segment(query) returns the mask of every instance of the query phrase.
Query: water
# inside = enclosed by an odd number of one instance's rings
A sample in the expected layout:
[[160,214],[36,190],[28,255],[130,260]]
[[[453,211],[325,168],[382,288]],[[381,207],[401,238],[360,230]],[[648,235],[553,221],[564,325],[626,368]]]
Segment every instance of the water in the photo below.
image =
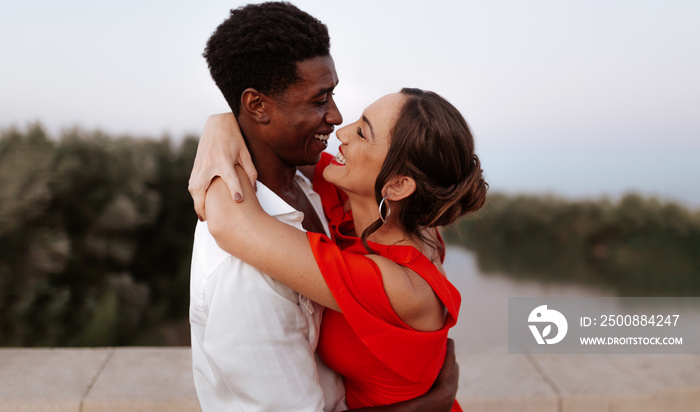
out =
[[[483,274],[478,268],[475,255],[467,250],[457,246],[448,246],[444,266],[448,278],[458,289],[463,297],[457,325],[450,330],[450,336],[455,340],[457,353],[465,353],[472,350],[498,347],[507,350],[508,342],[508,297],[616,297],[614,292],[593,286],[543,283],[533,280],[520,280],[501,274]],[[665,306],[651,306],[660,313],[668,313],[679,314],[683,322],[683,330],[673,330],[686,338],[691,342],[700,342],[700,312],[697,298],[692,305],[683,306],[680,302]],[[622,300],[610,299],[598,303],[597,307],[611,314],[624,314],[635,308],[625,306]],[[686,353],[697,353],[697,344],[691,344]]]
[[455,340],[457,353],[472,348],[480,348],[496,346],[507,346],[508,297],[590,297],[613,296],[611,292],[593,287],[545,284],[535,281],[517,280],[502,274],[483,274],[477,266],[475,255],[467,250],[457,246],[448,246],[444,266],[448,278],[458,289],[462,296],[462,301],[458,323],[450,332],[450,336]]

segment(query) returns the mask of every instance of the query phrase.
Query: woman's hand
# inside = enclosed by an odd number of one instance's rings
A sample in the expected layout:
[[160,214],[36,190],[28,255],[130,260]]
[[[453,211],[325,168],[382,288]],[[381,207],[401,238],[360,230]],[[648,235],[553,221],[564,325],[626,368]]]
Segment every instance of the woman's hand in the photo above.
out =
[[257,173],[235,117],[232,113],[223,113],[210,116],[207,118],[198,147],[188,185],[188,189],[193,199],[195,210],[200,220],[206,220],[205,205],[205,195],[213,179],[218,176],[222,178],[229,190],[234,201],[239,202],[243,200],[243,194],[240,183],[233,165],[238,164],[243,168],[251,183],[254,187],[257,179]]

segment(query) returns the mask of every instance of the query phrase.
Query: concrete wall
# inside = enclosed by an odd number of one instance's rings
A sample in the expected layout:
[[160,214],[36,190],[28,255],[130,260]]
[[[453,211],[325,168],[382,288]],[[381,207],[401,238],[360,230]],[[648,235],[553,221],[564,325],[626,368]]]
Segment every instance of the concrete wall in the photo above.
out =
[[[465,411],[523,411],[552,412],[591,411],[644,412],[649,411],[700,412],[700,355],[509,355],[506,348],[499,347],[458,354],[460,369],[460,385],[458,399]],[[147,348],[121,347],[116,348],[44,349],[0,349],[0,412],[45,411],[65,412],[160,411],[169,412],[200,411],[192,381],[190,348]]]

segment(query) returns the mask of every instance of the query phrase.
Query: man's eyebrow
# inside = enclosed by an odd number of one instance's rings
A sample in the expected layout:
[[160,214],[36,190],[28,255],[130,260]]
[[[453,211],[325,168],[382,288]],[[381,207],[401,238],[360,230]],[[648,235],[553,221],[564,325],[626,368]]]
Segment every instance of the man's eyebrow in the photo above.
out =
[[372,136],[373,140],[375,135],[372,125],[366,116],[363,113],[362,118],[362,120],[366,123],[367,123],[370,129]]
[[318,97],[324,95],[324,94],[333,93],[334,90],[337,86],[339,82],[338,80],[335,84],[329,87],[321,89],[314,97]]

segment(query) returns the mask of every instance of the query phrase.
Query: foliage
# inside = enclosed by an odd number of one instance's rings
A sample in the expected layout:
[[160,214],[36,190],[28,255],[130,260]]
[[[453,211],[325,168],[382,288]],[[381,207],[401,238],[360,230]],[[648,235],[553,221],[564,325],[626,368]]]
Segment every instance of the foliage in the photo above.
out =
[[645,199],[635,194],[627,194],[618,203],[607,200],[573,202],[552,197],[510,196],[496,194],[489,197],[487,206],[474,217],[466,217],[444,231],[448,242],[461,244],[476,252],[480,267],[486,272],[503,272],[516,277],[594,284],[613,289],[621,296],[698,296],[700,290],[700,212],[692,212],[676,204],[663,202],[656,199]]
[[[188,289],[192,234],[196,220],[186,185],[198,141],[190,136],[175,148],[168,139],[154,140],[107,136],[99,132],[65,131],[59,140],[50,139],[38,124],[23,132],[12,128],[0,133],[0,346],[88,346],[141,344],[156,345],[172,343],[178,325],[187,325]],[[617,203],[606,200],[575,202],[549,197],[491,195],[485,208],[476,215],[464,218],[443,231],[447,241],[462,244],[475,251],[484,272],[502,272],[516,277],[599,284],[615,289],[620,295],[677,296],[699,295],[700,287],[700,214],[672,204],[629,194]]]
[[191,240],[195,222],[186,185],[196,147],[196,138],[187,138],[175,149],[167,138],[156,141],[125,137],[111,138],[99,132],[87,133],[76,130],[65,131],[59,140],[51,140],[38,124],[23,133],[15,129],[4,131],[0,137],[0,331],[0,346],[88,346],[163,343],[155,330],[158,325],[186,318]]

